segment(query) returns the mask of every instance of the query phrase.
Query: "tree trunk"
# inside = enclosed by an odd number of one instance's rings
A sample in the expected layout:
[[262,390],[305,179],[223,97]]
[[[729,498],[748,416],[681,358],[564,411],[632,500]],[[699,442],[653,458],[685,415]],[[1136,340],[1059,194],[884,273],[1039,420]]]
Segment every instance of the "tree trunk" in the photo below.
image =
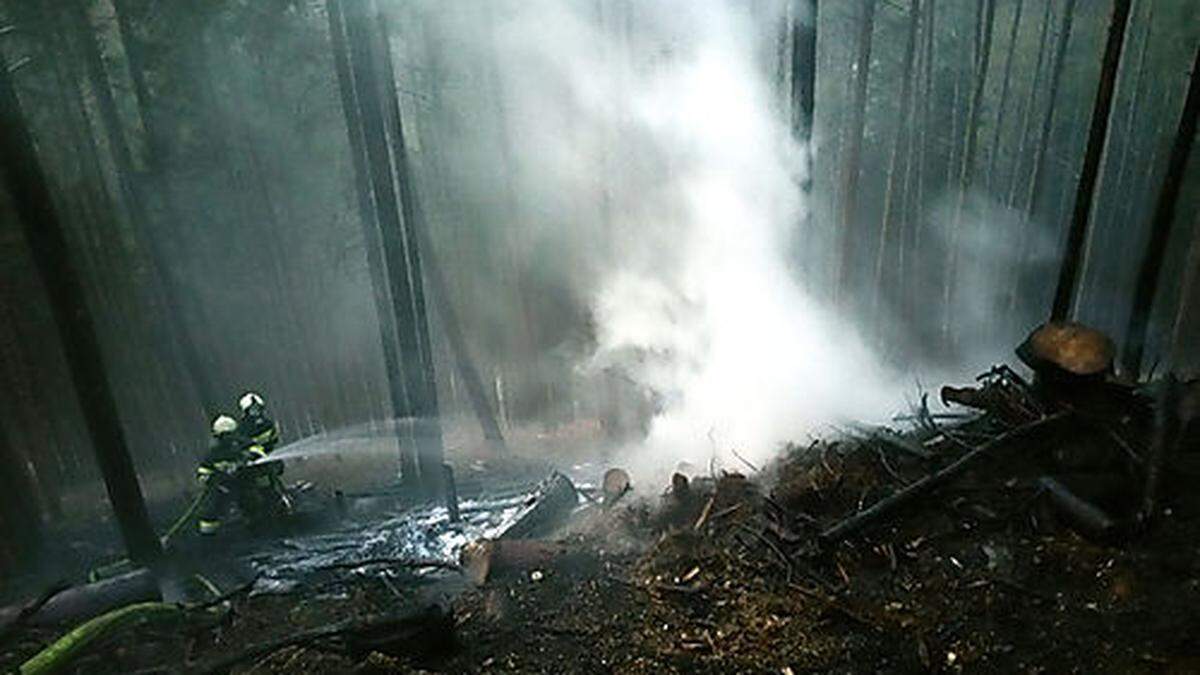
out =
[[856,266],[857,240],[856,236],[857,206],[861,153],[865,126],[865,115],[872,49],[872,36],[875,16],[876,0],[860,0],[861,11],[857,47],[858,51],[853,95],[841,176],[841,256],[835,296],[836,302],[844,302],[850,292]]
[[955,300],[954,291],[958,282],[957,278],[963,214],[967,197],[975,172],[975,159],[978,142],[978,130],[990,61],[996,0],[981,0],[985,3],[980,6],[980,30],[977,36],[974,80],[965,127],[964,147],[957,188],[957,200],[950,238],[949,259],[943,291],[943,312],[941,332],[943,342],[948,344],[952,338],[950,331],[952,319],[952,308]]
[[[879,229],[871,286],[872,291],[872,315],[879,317],[878,311],[883,288],[883,271],[897,198],[898,166],[902,147],[908,142],[909,130],[910,103],[914,81],[914,64],[921,7],[920,0],[913,0],[911,4],[908,30],[906,42],[900,100],[900,115],[890,154],[884,200],[884,206]],[[906,180],[907,172],[900,180]]]
[[810,146],[815,108],[815,85],[817,62],[817,34],[818,0],[794,0],[791,30],[792,43],[791,60],[791,125],[793,137],[800,145],[804,158],[802,192],[806,197],[812,193],[812,154]]
[[934,125],[932,100],[935,93],[933,73],[936,19],[936,0],[927,0],[924,34],[922,69],[922,91],[918,99],[921,112],[920,132],[917,142],[916,174],[915,187],[916,193],[913,206],[912,240],[909,285],[905,297],[907,316],[914,316],[927,290],[921,273],[924,268],[923,233],[925,226],[925,204],[927,192],[927,181],[930,174],[928,145]]
[[[415,183],[414,175],[410,168],[397,82],[394,72],[386,19],[380,11],[375,9],[377,28],[374,42],[377,60],[382,66],[379,92],[387,118],[392,150],[393,172],[398,187],[403,221],[403,239],[411,283],[410,294],[420,361],[420,371],[415,374],[414,386],[419,386],[422,394],[416,416],[423,421],[417,440],[419,468],[426,489],[435,489],[440,493],[444,488],[444,452],[434,355],[430,335],[424,284],[426,280],[424,260],[434,255]],[[488,418],[482,423],[494,442],[500,433],[485,405],[475,410]],[[442,315],[444,324],[461,336],[456,313],[451,308]],[[456,363],[474,372],[463,341],[457,340],[463,351],[456,353]],[[436,264],[432,267],[439,281],[443,281]],[[482,384],[477,391],[482,397]]]
[[[1013,19],[1009,34],[1009,42],[1005,60],[1004,73],[996,119],[990,144],[990,148],[986,178],[988,190],[992,189],[997,159],[1000,153],[999,146],[1002,131],[1008,109],[1012,69],[1023,11],[1024,0],[1016,0]],[[1044,0],[1049,7],[1050,0]]]
[[146,248],[141,260],[146,264],[151,281],[160,289],[166,306],[165,331],[178,350],[184,371],[196,391],[197,398],[207,413],[214,413],[219,407],[217,391],[198,348],[188,331],[182,305],[183,294],[173,273],[161,264],[169,259],[152,232],[153,228],[137,176],[132,151],[119,115],[97,41],[97,37],[89,22],[83,0],[68,0],[64,5],[70,28],[78,37],[86,74],[96,98],[97,109],[112,151],[117,183],[139,243]]
[[[360,219],[364,229],[364,242],[372,277],[393,418],[398,421],[411,414],[399,345],[400,328],[391,288],[392,279],[385,260],[382,232],[385,226],[398,227],[394,193],[389,198],[381,193],[392,188],[390,175],[380,191],[376,192],[379,146],[368,153],[368,142],[378,142],[377,138],[367,139],[364,108],[369,105],[370,95],[362,90],[365,83],[355,78],[361,66],[353,63],[347,42],[349,38],[342,0],[330,0],[327,4],[335,66],[347,128],[355,173]],[[415,486],[418,477],[416,456],[411,437],[405,440],[401,434],[400,474],[403,481]],[[377,136],[382,130],[381,119],[372,118],[373,130]],[[386,215],[383,210],[390,206],[392,213]]]
[[12,578],[11,573],[18,563],[22,562],[40,540],[42,519],[35,501],[36,487],[29,479],[27,472],[17,470],[23,460],[14,448],[15,442],[6,431],[3,418],[0,415],[0,464],[6,468],[0,472],[0,573],[6,578]]
[[[339,13],[345,25],[350,67],[357,97],[369,172],[376,201],[376,210],[399,344],[400,363],[404,376],[406,409],[415,419],[414,455],[402,459],[411,473],[401,478],[412,487],[426,481],[425,488],[436,489],[440,482],[442,460],[440,422],[437,417],[436,389],[433,379],[423,295],[418,287],[421,283],[420,260],[414,235],[405,231],[402,208],[410,226],[415,220],[410,183],[393,160],[388,148],[388,123],[392,125],[392,140],[397,151],[403,149],[402,130],[394,97],[394,84],[381,77],[379,68],[390,56],[380,46],[380,36],[372,28],[373,7],[356,3],[350,12],[338,1],[331,3],[331,15]],[[426,465],[428,476],[421,476],[421,464]],[[398,183],[401,192],[399,200],[395,189]],[[397,152],[397,162],[403,157]]]
[[[413,264],[413,277],[420,308],[417,316],[426,317],[421,280],[429,286],[447,338],[455,367],[463,381],[471,407],[481,426],[485,440],[498,452],[506,452],[505,441],[488,400],[485,387],[469,351],[457,310],[449,293],[449,288],[440,266],[416,188],[414,174],[409,164],[398,97],[399,93],[387,41],[387,25],[381,15],[380,22],[387,102],[392,118],[394,153],[406,226],[406,242]],[[427,381],[434,407],[431,414],[437,417],[436,381],[427,325],[421,329],[428,359],[425,365]],[[431,454],[424,462],[429,468],[436,457]],[[439,436],[437,452],[441,453]]]
[[[1144,3],[1147,7],[1143,20],[1144,28],[1128,110],[1120,137],[1122,149],[1116,162],[1117,170],[1115,179],[1105,189],[1111,196],[1111,215],[1107,217],[1108,225],[1101,233],[1090,227],[1080,275],[1083,280],[1079,302],[1082,306],[1088,302],[1088,295],[1092,288],[1087,280],[1094,263],[1094,256],[1100,251],[1107,251],[1112,244],[1113,230],[1130,222],[1127,207],[1137,200],[1122,199],[1122,195],[1130,194],[1132,190],[1123,190],[1126,183],[1126,174],[1132,149],[1138,136],[1135,132],[1135,123],[1138,119],[1145,93],[1144,89],[1147,54],[1151,39],[1155,2],[1149,1]],[[1120,216],[1124,211],[1125,217]]]
[[1200,213],[1193,217],[1190,242],[1184,263],[1184,272],[1180,288],[1180,298],[1176,312],[1173,317],[1170,336],[1169,364],[1172,370],[1185,366],[1184,359],[1190,359],[1194,362],[1200,355],[1195,342],[1188,342],[1186,338],[1200,316]]
[[1014,280],[1008,301],[1010,314],[1014,312],[1023,289],[1026,273],[1025,267],[1030,253],[1030,241],[1033,237],[1029,231],[1034,225],[1034,215],[1044,210],[1044,184],[1043,177],[1062,73],[1064,69],[1066,53],[1072,29],[1076,0],[1066,0],[1056,50],[1051,68],[1051,76],[1047,103],[1042,120],[1041,132],[1035,148],[1035,159],[1018,238],[1018,256],[1016,260]]
[[1042,87],[1043,68],[1046,53],[1048,48],[1053,4],[1052,0],[1046,0],[1042,19],[1038,53],[1034,70],[1034,76],[1022,111],[1017,151],[1012,160],[1010,183],[1006,202],[1010,208],[1017,204],[1017,194],[1022,183],[1023,174],[1021,170],[1034,116],[1038,93]]
[[1122,355],[1122,359],[1127,378],[1133,381],[1138,379],[1145,348],[1146,336],[1179,197],[1183,186],[1184,177],[1197,129],[1197,121],[1200,116],[1200,49],[1198,47],[1191,71],[1187,96],[1180,119],[1178,130],[1151,224],[1151,231],[1139,270]]
[[1071,314],[1083,247],[1086,240],[1093,199],[1108,134],[1116,80],[1121,59],[1132,0],[1114,0],[1112,15],[1082,169],[1075,199],[1071,225],[1068,234],[1051,312],[1051,320],[1066,320]]
[[161,553],[159,542],[150,524],[137,474],[130,456],[90,310],[84,298],[83,287],[70,258],[63,226],[54,209],[47,182],[25,123],[11,78],[6,69],[0,68],[0,156],[3,160],[3,176],[49,299],[98,463],[130,557],[143,563],[157,559]]

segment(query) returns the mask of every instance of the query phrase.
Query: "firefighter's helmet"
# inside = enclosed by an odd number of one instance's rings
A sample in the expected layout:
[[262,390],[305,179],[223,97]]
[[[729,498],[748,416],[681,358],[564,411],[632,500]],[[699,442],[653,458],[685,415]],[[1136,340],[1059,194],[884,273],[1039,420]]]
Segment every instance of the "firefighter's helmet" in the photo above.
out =
[[246,392],[239,400],[239,407],[243,413],[247,413],[253,410],[260,410],[265,407],[265,403],[262,397],[258,394],[254,392]]
[[236,420],[230,416],[222,414],[216,417],[212,423],[211,428],[213,436],[220,436],[235,432],[238,427]]

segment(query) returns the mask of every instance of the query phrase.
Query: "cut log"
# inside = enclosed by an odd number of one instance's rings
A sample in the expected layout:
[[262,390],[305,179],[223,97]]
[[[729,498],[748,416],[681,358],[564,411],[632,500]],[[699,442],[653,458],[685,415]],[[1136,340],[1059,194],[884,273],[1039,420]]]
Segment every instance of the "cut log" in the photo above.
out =
[[1047,323],[1035,329],[1017,349],[1016,353],[1020,359],[1040,376],[1057,380],[1075,380],[1083,378],[1102,378],[1112,371],[1115,352],[1115,346],[1112,340],[1102,332],[1079,323],[1060,321]]
[[565,545],[535,540],[491,540],[485,539],[470,543],[464,547],[460,555],[460,562],[463,572],[474,584],[482,586],[490,579],[513,573],[520,573],[549,566],[553,561],[565,555],[568,551]]
[[603,494],[603,505],[610,506],[626,494],[631,488],[631,483],[629,475],[625,470],[618,468],[611,468],[604,475],[602,484]]

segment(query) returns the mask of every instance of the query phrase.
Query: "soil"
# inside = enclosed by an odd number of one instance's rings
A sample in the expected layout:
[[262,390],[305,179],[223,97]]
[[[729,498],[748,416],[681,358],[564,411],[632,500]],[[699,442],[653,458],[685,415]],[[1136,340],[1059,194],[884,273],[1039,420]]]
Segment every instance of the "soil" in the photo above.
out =
[[[453,574],[418,578],[406,571],[341,576],[282,595],[238,596],[227,611],[200,615],[171,626],[140,626],[93,650],[76,665],[79,672],[200,672],[247,647],[330,624],[441,606],[454,626],[436,629],[442,638],[365,648],[351,638],[312,640],[238,663],[233,673],[519,672],[524,673],[802,673],[990,672],[1001,673],[1200,673],[1200,491],[1200,454],[1188,444],[1173,458],[1157,517],[1148,530],[1094,542],[1072,530],[1038,489],[1037,477],[1051,472],[1120,521],[1135,509],[1142,485],[1121,459],[1126,450],[1085,421],[1068,432],[998,454],[949,485],[848,541],[821,543],[817,533],[936,470],[1003,429],[986,416],[944,434],[932,429],[908,433],[906,442],[928,458],[867,436],[791,448],[774,465],[752,475],[693,476],[669,486],[644,486],[609,508],[591,506],[555,538],[568,553],[476,586]],[[0,667],[13,668],[64,629],[21,629],[0,645]],[[1131,443],[1134,454],[1144,454],[1150,439],[1144,433]]]

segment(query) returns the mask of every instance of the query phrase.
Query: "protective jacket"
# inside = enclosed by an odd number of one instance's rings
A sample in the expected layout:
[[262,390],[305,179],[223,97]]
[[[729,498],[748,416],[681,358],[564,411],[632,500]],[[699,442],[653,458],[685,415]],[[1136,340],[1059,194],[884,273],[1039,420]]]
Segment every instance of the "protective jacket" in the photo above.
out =
[[245,450],[245,440],[237,433],[228,433],[211,438],[209,449],[205,458],[198,468],[198,477],[204,481],[215,474],[231,475],[248,460]]
[[278,426],[271,418],[261,413],[246,413],[239,424],[239,428],[246,438],[248,446],[257,453],[255,446],[259,447],[264,456],[272,451],[278,443],[279,437]]

